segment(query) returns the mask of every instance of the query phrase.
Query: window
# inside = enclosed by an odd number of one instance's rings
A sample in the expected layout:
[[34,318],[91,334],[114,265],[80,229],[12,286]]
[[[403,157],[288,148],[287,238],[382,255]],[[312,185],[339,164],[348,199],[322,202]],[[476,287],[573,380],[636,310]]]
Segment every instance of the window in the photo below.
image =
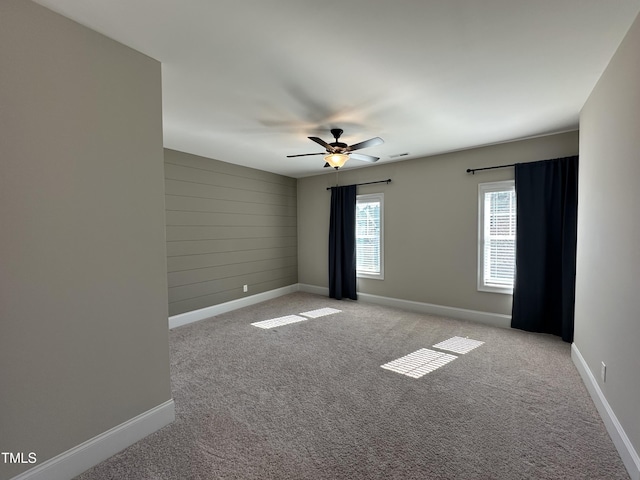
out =
[[479,184],[479,209],[478,290],[501,293],[513,293],[515,269],[516,210],[516,200],[514,180],[499,182]]
[[358,195],[356,201],[356,254],[357,276],[360,277],[383,279],[383,194]]

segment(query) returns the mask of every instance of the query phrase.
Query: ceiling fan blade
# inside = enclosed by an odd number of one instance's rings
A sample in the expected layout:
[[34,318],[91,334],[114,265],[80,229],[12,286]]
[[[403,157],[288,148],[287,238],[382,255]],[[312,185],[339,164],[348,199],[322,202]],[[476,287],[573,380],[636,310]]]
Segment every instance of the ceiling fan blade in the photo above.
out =
[[358,153],[350,153],[349,155],[352,159],[364,161],[373,163],[379,160],[379,157],[376,157],[364,154]]
[[287,158],[299,157],[303,156],[322,155],[326,155],[326,152],[322,152],[320,153],[313,153],[303,154],[291,155],[287,155]]
[[311,140],[317,143],[325,148],[329,151],[332,151],[333,153],[333,148],[335,148],[323,140],[317,137],[307,137]]
[[375,137],[368,140],[352,145],[348,147],[348,151],[352,151],[364,148],[375,146],[384,143],[384,140],[379,137]]

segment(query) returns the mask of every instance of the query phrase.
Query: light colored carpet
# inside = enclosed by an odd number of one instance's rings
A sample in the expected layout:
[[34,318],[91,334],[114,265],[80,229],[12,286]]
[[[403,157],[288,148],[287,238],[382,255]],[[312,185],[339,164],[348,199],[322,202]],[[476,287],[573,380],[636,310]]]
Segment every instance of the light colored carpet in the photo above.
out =
[[[498,328],[350,301],[337,301],[305,293],[296,293],[173,330],[170,334],[172,384],[177,421],[79,476],[77,480],[142,479],[620,479],[629,477],[570,358],[570,346],[557,337]],[[485,343],[417,380],[380,367],[384,364],[422,348],[428,348],[453,336],[468,337]],[[327,307],[338,309],[343,312],[269,329],[254,328],[251,323]]]

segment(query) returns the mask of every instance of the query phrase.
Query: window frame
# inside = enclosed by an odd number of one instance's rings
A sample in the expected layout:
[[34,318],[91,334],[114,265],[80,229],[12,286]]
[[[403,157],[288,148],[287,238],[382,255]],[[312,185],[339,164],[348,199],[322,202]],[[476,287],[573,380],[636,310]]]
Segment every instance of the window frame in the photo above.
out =
[[[356,195],[356,232],[353,233],[356,235],[356,274],[357,278],[363,278],[380,280],[384,279],[384,193],[373,193],[371,194]],[[380,219],[379,248],[379,259],[380,269],[379,273],[375,273],[363,271],[359,271],[357,268],[357,221],[357,206],[359,202],[373,202],[376,201],[380,203]]]
[[[477,259],[478,263],[477,274],[477,291],[505,294],[513,295],[513,286],[507,287],[488,284],[484,281],[485,263],[484,249],[485,245],[485,194],[493,192],[512,191],[515,193],[515,180],[503,180],[505,181],[488,182],[478,184],[478,237]],[[514,235],[514,262],[515,260],[515,233]],[[514,283],[515,281],[515,270],[514,272]]]

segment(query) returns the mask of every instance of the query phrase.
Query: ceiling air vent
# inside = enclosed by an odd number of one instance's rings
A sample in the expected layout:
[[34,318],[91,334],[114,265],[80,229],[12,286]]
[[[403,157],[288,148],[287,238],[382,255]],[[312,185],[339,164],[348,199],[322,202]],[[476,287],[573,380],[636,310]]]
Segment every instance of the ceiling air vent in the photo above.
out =
[[407,152],[403,153],[391,155],[390,156],[389,158],[394,159],[406,156],[410,155],[408,154],[410,153]]

